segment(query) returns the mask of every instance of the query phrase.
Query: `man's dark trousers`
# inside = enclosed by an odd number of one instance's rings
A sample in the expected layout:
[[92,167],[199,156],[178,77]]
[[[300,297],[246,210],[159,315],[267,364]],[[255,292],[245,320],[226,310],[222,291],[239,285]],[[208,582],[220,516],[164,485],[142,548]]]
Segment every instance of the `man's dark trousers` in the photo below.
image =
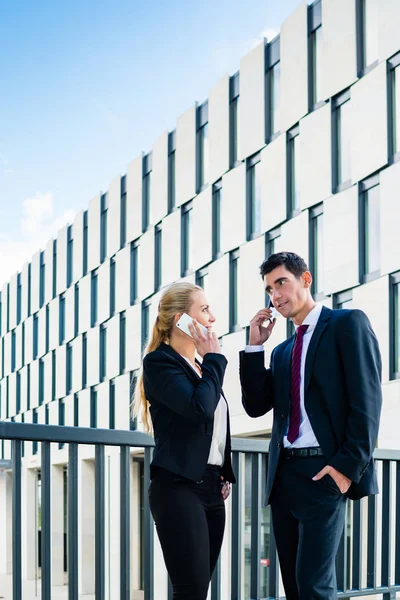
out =
[[311,456],[307,457],[281,457],[279,463],[270,500],[273,524],[283,581],[287,600],[333,600],[337,598],[335,560],[344,526],[346,503],[346,495],[342,495],[334,480],[328,475],[316,482],[311,479],[328,463],[323,456]]

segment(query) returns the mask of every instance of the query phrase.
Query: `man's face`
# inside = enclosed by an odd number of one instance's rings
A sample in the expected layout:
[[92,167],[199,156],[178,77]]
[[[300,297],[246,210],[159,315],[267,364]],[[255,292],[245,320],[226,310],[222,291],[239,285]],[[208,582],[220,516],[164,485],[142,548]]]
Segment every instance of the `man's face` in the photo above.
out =
[[305,306],[310,297],[311,274],[307,271],[299,278],[294,275],[283,266],[279,266],[271,272],[264,276],[264,280],[266,291],[270,296],[273,305],[282,316],[286,318],[294,318]]

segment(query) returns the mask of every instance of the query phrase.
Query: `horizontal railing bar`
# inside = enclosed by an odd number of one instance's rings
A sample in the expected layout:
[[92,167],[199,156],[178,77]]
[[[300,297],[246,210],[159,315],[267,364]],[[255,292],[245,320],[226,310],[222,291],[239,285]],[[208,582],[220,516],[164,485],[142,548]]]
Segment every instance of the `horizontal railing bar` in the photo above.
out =
[[261,439],[238,438],[232,437],[231,443],[231,447],[232,451],[240,452],[244,452],[266,454],[269,452],[270,441],[266,439],[265,440]]
[[20,423],[8,422],[0,422],[0,439],[7,439],[12,440],[16,439],[28,441],[46,441],[62,443],[74,443],[91,445],[95,444],[111,446],[150,447],[154,446],[154,439],[150,436],[142,432],[81,427],[73,427],[50,425]]
[[373,595],[384,594],[390,592],[400,592],[400,586],[383,587],[379,587],[373,588],[365,588],[361,590],[351,590],[344,592],[338,592],[338,598],[344,598],[349,600],[356,597],[361,597]]
[[400,459],[400,450],[388,449],[375,449],[374,454],[374,459],[377,460],[388,460],[399,461]]

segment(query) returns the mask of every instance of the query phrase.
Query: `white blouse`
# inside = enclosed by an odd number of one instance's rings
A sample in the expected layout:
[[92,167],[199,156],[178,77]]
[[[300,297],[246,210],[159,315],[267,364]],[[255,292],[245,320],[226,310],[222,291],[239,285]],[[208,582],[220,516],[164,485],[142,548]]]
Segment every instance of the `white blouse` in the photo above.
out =
[[[221,396],[214,413],[214,419],[212,439],[209,456],[207,463],[212,465],[221,466],[224,464],[225,456],[226,438],[227,430],[227,407],[226,402],[222,395]],[[201,375],[196,370],[191,363],[190,360],[184,357],[195,372],[201,377]]]

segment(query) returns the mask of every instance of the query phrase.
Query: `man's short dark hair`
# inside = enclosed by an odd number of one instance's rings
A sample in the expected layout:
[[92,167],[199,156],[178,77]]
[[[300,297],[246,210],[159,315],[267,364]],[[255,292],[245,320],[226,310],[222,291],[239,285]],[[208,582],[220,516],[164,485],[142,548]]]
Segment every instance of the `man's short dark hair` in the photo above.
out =
[[305,272],[309,270],[305,261],[297,254],[290,252],[280,252],[271,255],[264,261],[260,267],[260,272],[262,279],[267,274],[271,272],[276,268],[283,265],[287,270],[298,278]]

